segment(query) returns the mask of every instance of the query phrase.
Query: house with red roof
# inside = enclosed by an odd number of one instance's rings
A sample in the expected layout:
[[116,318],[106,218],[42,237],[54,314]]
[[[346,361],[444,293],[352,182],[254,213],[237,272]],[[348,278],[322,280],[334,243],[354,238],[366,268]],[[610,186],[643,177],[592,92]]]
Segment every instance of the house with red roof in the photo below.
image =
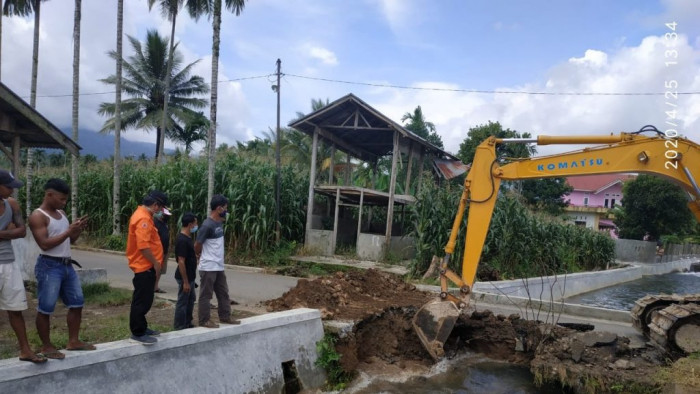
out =
[[623,197],[622,188],[624,182],[636,178],[636,175],[626,174],[603,174],[601,175],[575,176],[566,178],[568,184],[573,187],[573,191],[563,198],[569,202],[569,206],[565,210],[575,224],[596,230],[611,231],[612,236],[616,228],[609,210],[620,205]]

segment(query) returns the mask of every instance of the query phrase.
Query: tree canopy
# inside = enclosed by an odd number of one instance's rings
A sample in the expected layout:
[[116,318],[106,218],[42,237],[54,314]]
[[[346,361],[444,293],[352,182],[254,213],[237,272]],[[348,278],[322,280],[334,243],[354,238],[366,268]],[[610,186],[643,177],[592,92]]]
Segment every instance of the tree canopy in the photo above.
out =
[[434,124],[426,120],[422,111],[421,106],[417,106],[413,112],[413,113],[408,112],[402,116],[401,121],[404,122],[404,127],[434,145],[444,150],[444,145],[441,137],[437,133]]
[[688,208],[685,192],[680,187],[661,178],[649,175],[640,175],[636,179],[626,182],[623,187],[623,194],[622,207],[616,213],[615,223],[619,229],[620,238],[643,240],[646,234],[650,240],[657,240],[663,235],[685,235],[692,231],[694,222],[692,214]]
[[[564,208],[568,205],[563,196],[574,190],[566,182],[564,178],[550,178],[548,179],[537,179],[520,181],[519,187],[520,193],[530,207],[542,210],[553,215],[561,214]],[[491,136],[499,138],[531,138],[531,134],[526,132],[522,134],[514,130],[503,128],[499,122],[490,122],[486,124],[470,128],[465,139],[461,144],[457,155],[463,163],[472,163],[478,145]],[[530,157],[536,153],[535,145],[519,144],[503,144],[496,147],[498,160],[503,161],[507,158],[525,158]]]

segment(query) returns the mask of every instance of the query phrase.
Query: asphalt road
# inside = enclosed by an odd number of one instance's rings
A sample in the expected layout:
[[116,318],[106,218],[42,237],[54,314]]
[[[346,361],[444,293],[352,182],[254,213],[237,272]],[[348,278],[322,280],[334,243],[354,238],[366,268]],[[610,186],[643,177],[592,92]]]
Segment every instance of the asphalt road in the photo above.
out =
[[[298,278],[267,274],[244,268],[226,268],[226,274],[230,297],[240,303],[239,308],[260,311],[261,307],[257,304],[263,301],[280,297],[285,292],[297,284]],[[72,249],[72,257],[79,262],[85,269],[92,268],[104,268],[107,272],[108,280],[112,286],[127,289],[133,289],[132,285],[133,273],[129,267],[125,256],[107,253]],[[168,272],[160,279],[160,288],[168,292],[157,296],[169,299],[176,299],[177,293],[177,284],[174,278],[176,264],[174,260],[170,259],[168,265]],[[215,305],[216,298],[212,297]]]

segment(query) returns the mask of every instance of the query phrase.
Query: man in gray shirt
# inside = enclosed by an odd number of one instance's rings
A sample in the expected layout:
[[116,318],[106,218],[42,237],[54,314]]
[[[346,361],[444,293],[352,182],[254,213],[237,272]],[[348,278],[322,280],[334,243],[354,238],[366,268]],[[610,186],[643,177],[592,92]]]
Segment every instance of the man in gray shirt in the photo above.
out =
[[210,301],[213,293],[217,296],[219,323],[239,324],[240,322],[231,318],[231,311],[228,287],[224,269],[225,252],[224,247],[224,235],[223,222],[226,218],[227,213],[228,199],[221,195],[214,195],[210,203],[210,216],[204,220],[198,231],[194,248],[199,262],[198,266],[200,273],[200,291],[198,303],[198,318],[200,327],[217,328],[218,324],[210,320]]
[[48,359],[40,354],[36,354],[31,350],[27,338],[25,322],[23,318],[22,311],[28,308],[24,286],[21,273],[15,266],[14,262],[15,258],[10,240],[26,237],[26,228],[18,202],[10,197],[14,189],[24,186],[22,182],[15,179],[11,173],[5,170],[0,170],[0,309],[7,311],[10,323],[18,340],[20,349],[20,360],[36,363],[45,363]]

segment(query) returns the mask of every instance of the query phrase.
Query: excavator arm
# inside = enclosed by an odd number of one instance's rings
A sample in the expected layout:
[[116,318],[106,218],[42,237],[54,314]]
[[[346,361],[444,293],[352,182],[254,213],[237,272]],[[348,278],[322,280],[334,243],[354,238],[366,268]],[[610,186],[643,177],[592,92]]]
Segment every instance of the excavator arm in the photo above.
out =
[[[678,184],[688,192],[690,209],[700,222],[700,189],[695,181],[700,175],[700,145],[684,138],[667,138],[652,126],[657,135],[651,137],[642,135],[641,131],[650,131],[646,125],[640,132],[603,136],[540,136],[535,139],[501,139],[490,137],[478,146],[470,170],[465,179],[463,191],[439,271],[441,287],[440,300],[426,304],[415,315],[413,325],[419,337],[430,354],[437,359],[443,355],[443,346],[452,329],[461,310],[467,306],[498,194],[501,181],[616,173],[645,173],[664,177]],[[515,160],[502,165],[496,156],[497,145],[508,143],[534,143],[542,145],[604,144],[562,154]],[[448,264],[454,252],[457,237],[464,214],[468,210],[467,228],[461,275],[449,270]],[[454,283],[460,290],[460,295],[456,296],[448,292],[448,282]]]

